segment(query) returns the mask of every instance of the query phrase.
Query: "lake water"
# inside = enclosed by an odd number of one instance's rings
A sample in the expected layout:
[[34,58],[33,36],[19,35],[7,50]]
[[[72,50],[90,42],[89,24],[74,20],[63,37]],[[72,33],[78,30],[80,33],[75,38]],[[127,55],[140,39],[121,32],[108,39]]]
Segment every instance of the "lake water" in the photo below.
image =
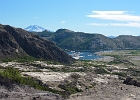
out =
[[80,52],[72,51],[70,52],[66,52],[73,57],[73,58],[83,60],[93,60],[98,58],[102,58],[102,56],[100,56],[93,54],[96,52],[84,51]]

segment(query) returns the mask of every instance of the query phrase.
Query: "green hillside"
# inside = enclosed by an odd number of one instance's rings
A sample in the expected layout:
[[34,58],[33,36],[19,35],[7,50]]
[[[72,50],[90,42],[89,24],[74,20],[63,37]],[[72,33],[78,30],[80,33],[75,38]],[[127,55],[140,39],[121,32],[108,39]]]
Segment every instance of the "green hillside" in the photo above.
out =
[[137,37],[135,36],[124,35],[116,37],[117,38],[110,38],[105,36],[101,34],[95,34],[80,32],[76,32],[66,29],[59,29],[55,32],[50,32],[46,31],[37,33],[36,34],[40,35],[42,37],[49,39],[51,41],[52,41],[58,46],[63,49],[76,50],[102,50],[119,49],[139,49],[140,47],[140,38],[138,35]]

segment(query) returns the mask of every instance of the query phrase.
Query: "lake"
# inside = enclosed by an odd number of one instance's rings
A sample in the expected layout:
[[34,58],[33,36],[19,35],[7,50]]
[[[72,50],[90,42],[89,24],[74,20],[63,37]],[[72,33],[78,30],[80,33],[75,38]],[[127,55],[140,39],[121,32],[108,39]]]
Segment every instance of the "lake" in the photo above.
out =
[[96,52],[86,51],[79,51],[81,52],[77,51],[69,51],[71,52],[66,52],[73,57],[73,58],[83,60],[93,60],[98,58],[102,58],[102,56],[97,56],[99,55],[93,54]]

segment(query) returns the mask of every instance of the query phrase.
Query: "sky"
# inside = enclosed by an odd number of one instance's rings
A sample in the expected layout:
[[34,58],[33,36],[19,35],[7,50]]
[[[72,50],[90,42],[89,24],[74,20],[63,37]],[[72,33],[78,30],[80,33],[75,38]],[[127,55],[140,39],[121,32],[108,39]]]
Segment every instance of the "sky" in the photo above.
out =
[[127,35],[139,36],[140,34],[140,0],[1,0],[0,3],[0,23],[4,25],[10,25],[19,28],[25,28],[30,25],[37,25],[49,30],[54,31],[61,28],[66,29],[72,30],[78,32],[92,33],[90,34],[97,33],[102,34],[106,36],[110,36]]

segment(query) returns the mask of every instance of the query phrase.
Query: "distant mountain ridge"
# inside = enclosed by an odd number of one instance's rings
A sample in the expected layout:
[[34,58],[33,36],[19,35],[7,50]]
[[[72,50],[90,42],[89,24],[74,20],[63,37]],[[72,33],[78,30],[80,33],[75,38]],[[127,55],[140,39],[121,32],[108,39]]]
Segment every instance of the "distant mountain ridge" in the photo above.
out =
[[117,37],[113,38],[107,37],[101,34],[93,34],[81,32],[76,32],[66,29],[59,29],[55,32],[50,32],[52,33],[43,31],[45,32],[39,32],[35,34],[37,34],[52,41],[58,46],[64,49],[75,50],[104,50],[121,49],[140,49],[140,36],[121,35]]
[[75,60],[74,59],[53,43],[48,40],[42,38],[37,35],[34,34],[30,32],[28,32],[24,30],[19,28],[15,28],[8,25],[4,25],[0,24],[0,59],[7,58],[11,58],[20,57],[29,56],[27,55],[37,58],[42,58],[47,60],[51,60],[62,63],[71,63]]
[[116,38],[118,36],[107,36],[110,38]]
[[35,25],[31,25],[23,29],[27,30],[25,31],[34,32],[42,32],[46,30],[46,29],[40,26]]

